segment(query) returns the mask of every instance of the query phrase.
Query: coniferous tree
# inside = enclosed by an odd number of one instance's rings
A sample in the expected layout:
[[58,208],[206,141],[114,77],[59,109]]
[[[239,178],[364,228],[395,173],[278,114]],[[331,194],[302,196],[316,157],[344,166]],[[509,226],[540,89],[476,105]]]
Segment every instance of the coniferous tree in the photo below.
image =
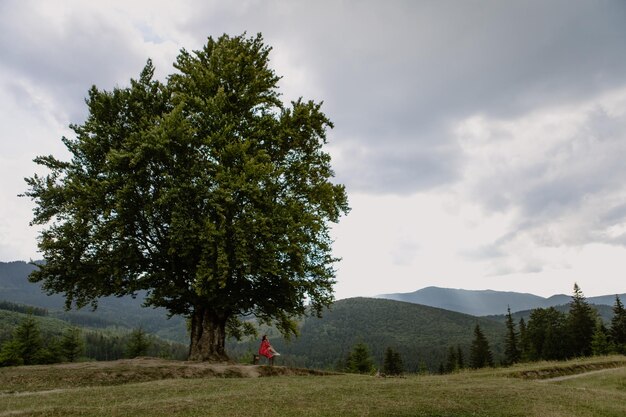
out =
[[592,341],[596,326],[597,313],[591,308],[579,287],[575,282],[574,287],[574,294],[573,294],[568,317],[568,327],[567,329],[570,340],[570,355],[576,357],[592,355]]
[[526,329],[526,340],[528,344],[528,360],[559,360],[566,359],[569,355],[569,339],[567,331],[567,316],[557,310],[553,306],[545,309],[539,308],[532,311]]
[[354,373],[363,373],[365,374],[374,372],[374,363],[369,351],[368,347],[363,343],[358,343],[353,349],[350,353],[347,360],[347,371]]
[[390,347],[388,347],[385,352],[384,360],[383,365],[383,372],[388,375],[399,375],[404,372],[403,363],[399,352],[395,351]]
[[33,316],[29,315],[16,329],[14,338],[19,342],[21,356],[23,360],[24,365],[36,364],[40,363],[40,357],[42,356],[43,344],[43,340],[41,336],[39,326]]
[[0,362],[5,365],[30,365],[37,364],[52,363],[56,361],[55,342],[52,338],[48,342],[50,349],[46,348],[40,332],[39,326],[32,314],[29,314],[14,331],[12,339],[4,344],[0,353]]
[[460,345],[458,345],[457,348],[457,356],[458,368],[461,369],[465,368],[465,364],[464,355]]
[[145,332],[141,328],[133,330],[131,334],[127,344],[126,351],[126,356],[129,358],[133,358],[146,355],[150,346],[150,342]]
[[493,366],[493,357],[487,340],[481,330],[479,325],[477,324],[474,330],[474,339],[472,342],[470,349],[470,367],[476,369],[489,366]]
[[446,358],[445,368],[445,372],[447,373],[451,373],[457,370],[458,368],[458,361],[457,350],[455,347],[451,346],[448,349],[447,360]]
[[66,330],[62,337],[60,344],[60,352],[65,359],[70,362],[73,362],[80,357],[84,350],[84,342],[82,338],[80,329],[74,327]]
[[597,356],[602,355],[606,355],[610,353],[611,349],[611,344],[609,338],[608,331],[604,325],[601,320],[598,320],[594,334],[592,340],[592,354]]
[[445,367],[443,362],[441,362],[438,368],[438,373],[441,375],[445,374]]
[[519,348],[519,342],[518,335],[516,331],[514,322],[511,314],[510,307],[507,308],[506,325],[507,331],[505,341],[505,363],[508,365],[514,364],[520,361],[521,356]]
[[530,350],[529,346],[527,333],[526,328],[526,324],[523,317],[519,320],[519,333],[520,349],[519,347],[520,353],[520,360],[525,361],[529,360],[529,356]]
[[16,366],[23,365],[24,363],[21,352],[22,348],[21,344],[15,339],[11,339],[2,344],[0,351],[0,366]]
[[613,316],[611,321],[610,336],[611,341],[614,346],[616,351],[623,354],[626,354],[626,311],[619,297],[616,294],[616,299],[613,308]]

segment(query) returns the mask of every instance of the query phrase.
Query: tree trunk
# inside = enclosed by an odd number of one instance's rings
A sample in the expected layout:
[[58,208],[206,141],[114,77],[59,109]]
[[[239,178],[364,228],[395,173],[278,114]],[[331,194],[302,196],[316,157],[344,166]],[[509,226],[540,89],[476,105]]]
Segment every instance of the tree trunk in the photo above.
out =
[[218,314],[208,309],[202,308],[196,308],[192,316],[191,323],[191,339],[188,359],[194,361],[224,362],[230,360],[225,352],[225,331],[227,316]]

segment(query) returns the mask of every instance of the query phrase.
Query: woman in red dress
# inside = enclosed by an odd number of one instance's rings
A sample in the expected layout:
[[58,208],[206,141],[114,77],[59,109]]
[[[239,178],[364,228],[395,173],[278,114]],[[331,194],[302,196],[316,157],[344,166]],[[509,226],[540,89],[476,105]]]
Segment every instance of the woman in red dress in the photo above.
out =
[[259,350],[259,354],[268,358],[270,366],[272,366],[274,362],[274,358],[275,356],[280,355],[271,345],[267,337],[267,335],[263,335],[261,343]]

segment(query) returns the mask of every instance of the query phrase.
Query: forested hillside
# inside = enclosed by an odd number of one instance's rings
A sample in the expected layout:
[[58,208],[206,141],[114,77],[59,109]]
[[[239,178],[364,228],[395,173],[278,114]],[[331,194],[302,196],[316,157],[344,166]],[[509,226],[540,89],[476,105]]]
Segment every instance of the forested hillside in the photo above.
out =
[[[589,304],[597,313],[606,326],[611,320],[613,316],[613,310],[611,306],[602,304]],[[523,318],[527,323],[533,310],[524,310],[512,313],[513,320],[517,323]],[[556,310],[562,313],[567,313],[571,307],[567,303],[555,306],[553,306]],[[495,315],[485,316],[485,317],[504,323],[506,320],[506,314]],[[613,297],[613,302],[616,300]]]
[[32,283],[28,282],[28,275],[37,267],[25,262],[0,262],[0,302],[8,302],[26,305],[46,309],[50,317],[55,317],[79,326],[102,328],[114,326],[131,329],[139,327],[162,338],[185,344],[189,342],[186,327],[185,320],[181,317],[175,316],[168,320],[166,310],[141,307],[145,293],[139,293],[136,298],[128,297],[107,297],[99,300],[98,307],[94,312],[89,306],[79,310],[64,311],[64,297],[59,294],[46,295],[41,289],[41,283]]
[[[6,343],[15,338],[15,330],[28,320],[34,320],[36,331],[41,338],[42,347],[49,350],[58,350],[60,342],[70,329],[76,330],[82,347],[79,357],[94,360],[114,360],[133,356],[128,349],[134,334],[141,330],[122,327],[94,328],[81,326],[77,327],[68,322],[56,318],[43,315],[34,315],[0,308],[0,357],[2,353]],[[186,358],[187,346],[180,343],[164,340],[156,336],[141,332],[145,348],[142,355],[182,360]],[[3,362],[0,358],[0,367]],[[28,306],[18,306],[26,308]]]
[[[449,346],[460,346],[467,356],[475,325],[479,323],[491,345],[496,361],[502,356],[502,345],[505,328],[503,324],[496,321],[426,306],[390,300],[367,298],[352,298],[336,301],[321,319],[313,317],[305,319],[300,326],[301,336],[287,343],[276,337],[272,338],[272,331],[268,332],[273,345],[283,354],[280,359],[280,363],[317,368],[332,368],[346,357],[355,344],[362,342],[366,344],[378,365],[382,365],[384,350],[390,346],[401,355],[406,371],[413,372],[425,367],[434,372],[445,359]],[[250,354],[258,349],[258,340],[237,343],[232,340],[228,345],[229,352],[236,356],[242,357]]]

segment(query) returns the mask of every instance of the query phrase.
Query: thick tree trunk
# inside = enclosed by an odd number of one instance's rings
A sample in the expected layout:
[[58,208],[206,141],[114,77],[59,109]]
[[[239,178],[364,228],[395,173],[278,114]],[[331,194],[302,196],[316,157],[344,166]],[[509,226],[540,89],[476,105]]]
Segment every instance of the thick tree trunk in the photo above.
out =
[[198,361],[222,362],[230,360],[225,352],[225,331],[227,316],[218,314],[210,310],[202,308],[197,308],[193,314],[191,322],[191,337],[189,355],[189,360]]

